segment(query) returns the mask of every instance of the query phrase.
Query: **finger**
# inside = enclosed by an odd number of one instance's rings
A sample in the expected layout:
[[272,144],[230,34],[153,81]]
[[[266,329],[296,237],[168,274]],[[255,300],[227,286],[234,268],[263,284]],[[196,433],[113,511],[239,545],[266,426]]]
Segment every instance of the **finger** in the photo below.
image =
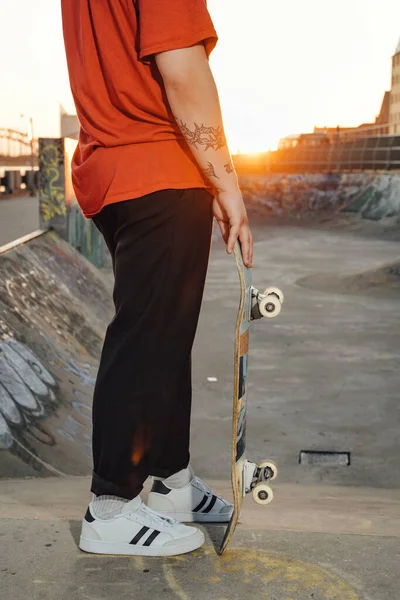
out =
[[236,226],[232,226],[229,232],[229,236],[227,244],[227,253],[230,254],[232,253],[234,246],[239,236],[239,228]]
[[250,268],[252,263],[252,240],[251,233],[248,221],[247,220],[241,228],[239,236],[241,247],[242,245],[242,251],[243,261],[246,266]]
[[252,265],[252,240],[250,231],[248,225],[241,230],[239,237],[241,243],[243,260],[244,264],[250,269]]
[[252,234],[250,230],[250,250],[251,248],[250,259],[251,265],[253,265],[254,247],[253,235]]
[[225,244],[227,244],[229,236],[229,224],[221,220],[217,220],[222,236],[223,240],[224,240]]

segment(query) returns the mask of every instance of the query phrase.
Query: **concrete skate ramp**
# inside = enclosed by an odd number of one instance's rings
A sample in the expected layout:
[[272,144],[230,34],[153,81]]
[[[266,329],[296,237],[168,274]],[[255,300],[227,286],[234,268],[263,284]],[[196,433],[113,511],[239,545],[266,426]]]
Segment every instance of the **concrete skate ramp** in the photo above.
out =
[[321,274],[314,274],[300,279],[296,282],[302,286],[310,289],[323,291],[327,293],[346,294],[356,294],[369,295],[377,297],[389,297],[395,295],[400,296],[400,260],[374,269],[352,275],[345,276]]
[[359,213],[364,218],[375,220],[400,216],[400,175],[381,174],[375,177],[358,196],[355,197],[346,209],[349,212]]
[[297,217],[315,215],[324,211],[328,211],[357,214],[360,218],[376,221],[391,220],[398,226],[400,211],[400,174],[378,174],[364,173],[285,174],[279,174],[247,176],[241,176],[240,181],[244,197],[249,208],[256,214],[267,212],[274,215],[289,216]]
[[0,248],[0,478],[72,474],[77,475],[89,474],[91,467],[91,397],[106,324],[113,312],[111,300],[111,282],[75,250],[51,232],[39,232],[8,246]]

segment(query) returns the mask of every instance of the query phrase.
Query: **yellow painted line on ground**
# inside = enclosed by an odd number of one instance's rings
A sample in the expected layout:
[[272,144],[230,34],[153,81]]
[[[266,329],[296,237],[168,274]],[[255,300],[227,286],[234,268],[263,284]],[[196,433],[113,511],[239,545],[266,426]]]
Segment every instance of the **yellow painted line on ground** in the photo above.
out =
[[[170,588],[180,600],[191,600],[191,590],[187,588],[195,583],[202,586],[203,592],[207,593],[207,583],[210,587],[208,598],[218,600],[233,600],[227,596],[218,596],[218,585],[222,586],[228,575],[231,586],[238,587],[247,586],[248,594],[255,593],[264,600],[270,600],[268,588],[272,586],[275,593],[279,590],[282,600],[294,600],[300,597],[309,597],[310,592],[317,593],[320,600],[361,600],[356,590],[352,587],[340,576],[318,565],[260,551],[251,551],[243,549],[236,549],[228,550],[222,557],[218,557],[213,549],[209,547],[201,550],[196,553],[180,556],[179,560],[167,559],[163,566],[163,570],[166,581]],[[181,562],[186,562],[185,581],[180,581],[181,567]],[[193,563],[193,576],[187,582],[187,573]],[[266,588],[260,594],[259,589]]]
[[173,569],[171,568],[171,564],[165,563],[163,565],[163,571],[166,582],[172,591],[182,600],[190,600],[190,596],[188,596],[178,581],[174,576]]
[[[320,600],[362,600],[354,586],[359,587],[353,576],[349,574],[352,585],[346,581],[346,574],[338,573],[325,567],[277,554],[271,554],[260,550],[228,549],[222,557],[218,556],[213,547],[209,546],[188,554],[174,557],[159,558],[157,562],[152,564],[151,569],[160,572],[164,576],[165,582],[179,600],[191,600],[193,588],[201,587],[205,595],[211,600],[232,600],[224,591],[224,582],[229,581],[229,585],[236,589],[246,589],[246,595],[256,594],[261,600],[271,600],[278,592],[281,600],[299,600],[299,598],[309,598],[311,593],[317,594]],[[143,572],[148,564],[145,557],[135,556],[119,558],[130,559],[126,567]],[[114,559],[118,556],[103,555],[79,554],[78,558],[89,558],[93,561],[99,558]],[[122,587],[131,582],[112,582],[111,586]]]

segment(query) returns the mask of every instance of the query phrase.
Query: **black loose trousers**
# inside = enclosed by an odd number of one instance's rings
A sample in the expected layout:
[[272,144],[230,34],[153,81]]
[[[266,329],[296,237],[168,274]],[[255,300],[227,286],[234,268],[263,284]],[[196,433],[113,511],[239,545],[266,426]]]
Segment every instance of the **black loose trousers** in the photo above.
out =
[[93,448],[94,468],[91,492],[97,495],[109,494],[131,499],[139,494],[147,477],[151,475],[167,477],[186,467],[189,461],[190,416],[191,412],[191,352],[198,321],[208,263],[212,230],[212,195],[205,189],[169,190],[157,191],[143,197],[108,205],[92,219],[103,235],[112,257],[115,278],[114,299],[116,313],[107,330],[95,388],[93,404]]

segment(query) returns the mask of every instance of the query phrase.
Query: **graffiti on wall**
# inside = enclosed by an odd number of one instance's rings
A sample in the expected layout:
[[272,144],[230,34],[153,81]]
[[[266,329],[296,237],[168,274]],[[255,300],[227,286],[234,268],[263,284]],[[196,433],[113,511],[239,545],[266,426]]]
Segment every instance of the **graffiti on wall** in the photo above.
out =
[[65,138],[39,138],[39,163],[40,169],[39,188],[40,219],[42,228],[52,227],[60,236],[78,250],[96,266],[103,267],[109,260],[109,253],[102,237],[91,220],[86,220],[83,216],[77,201],[72,183],[71,162],[77,146],[77,140]]
[[[68,414],[62,426],[57,429],[57,433],[70,441],[75,444],[78,440],[82,440],[81,444],[83,455],[88,458],[92,458],[92,437],[88,431],[91,427],[91,406],[85,401],[86,399],[80,390],[75,388],[71,391],[75,399],[72,403],[72,414]],[[84,424],[78,419],[79,417],[86,423]]]
[[324,210],[340,211],[345,209],[367,190],[375,176],[367,173],[353,174],[325,173],[327,174],[272,174],[268,176],[239,177],[243,196],[248,207],[254,207],[276,215],[284,215],[306,213],[317,213]]
[[14,445],[14,432],[22,431],[32,425],[31,434],[42,442],[53,444],[38,427],[38,419],[45,417],[53,410],[56,400],[57,382],[35,354],[25,345],[13,338],[0,340],[0,448],[9,449]]
[[48,226],[54,218],[66,216],[65,189],[64,156],[64,148],[62,139],[54,139],[40,138],[39,143],[39,165],[40,169],[39,182],[39,196],[41,221]]
[[[38,442],[47,446],[55,446],[57,441],[50,428],[43,425],[44,420],[54,414],[59,403],[58,393],[59,389],[57,381],[34,352],[24,344],[13,337],[0,338],[0,450],[8,450],[16,454],[36,470],[44,469],[58,475],[65,475],[62,471],[47,463],[27,439],[26,432]],[[87,394],[73,386],[72,393],[74,399],[71,404],[71,411],[60,424],[55,433],[75,444],[79,444],[83,456],[90,459],[92,454],[90,429],[91,421],[91,407],[87,401]]]

